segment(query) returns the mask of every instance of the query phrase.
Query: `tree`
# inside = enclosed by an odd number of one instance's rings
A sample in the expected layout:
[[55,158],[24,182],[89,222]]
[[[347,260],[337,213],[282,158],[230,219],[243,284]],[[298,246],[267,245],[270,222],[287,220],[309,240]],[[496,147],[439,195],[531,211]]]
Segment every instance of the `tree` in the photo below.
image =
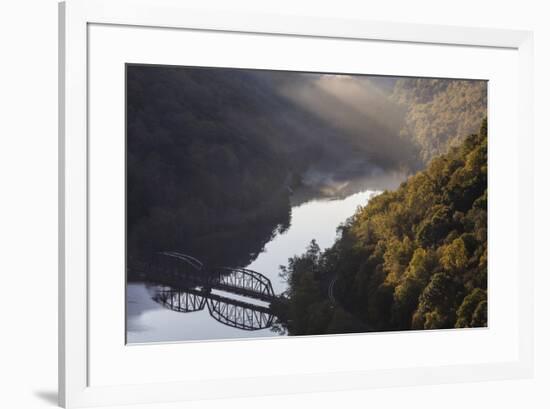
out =
[[465,246],[464,241],[460,238],[456,238],[458,239],[453,240],[451,244],[443,246],[441,250],[441,256],[440,261],[443,268],[448,271],[453,272],[458,272],[462,271],[465,267],[468,260],[468,253]]
[[460,328],[476,326],[485,326],[487,317],[486,311],[487,303],[487,292],[479,288],[476,288],[466,296],[463,301],[457,312],[457,319],[455,327]]
[[[482,127],[479,134],[468,136],[462,143],[431,162],[426,169],[411,177],[396,190],[382,193],[356,212],[340,230],[340,236],[332,247],[322,253],[314,244],[301,256],[292,260],[289,264],[291,290],[287,302],[292,306],[289,321],[289,333],[312,331],[327,333],[337,330],[349,332],[362,328],[372,331],[408,329],[429,329],[485,326],[487,321],[487,168],[483,162],[486,157],[487,139],[486,128]],[[325,308],[327,277],[336,277],[341,309],[353,317]],[[306,280],[297,279],[305,274]]]

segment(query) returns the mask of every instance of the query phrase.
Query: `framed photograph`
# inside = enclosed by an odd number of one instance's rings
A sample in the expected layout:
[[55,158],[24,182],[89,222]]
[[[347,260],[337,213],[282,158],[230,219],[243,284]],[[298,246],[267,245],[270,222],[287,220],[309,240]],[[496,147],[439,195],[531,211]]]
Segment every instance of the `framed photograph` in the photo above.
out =
[[176,0],[70,0],[60,5],[60,371],[60,404],[66,407],[135,403],[529,377],[532,371],[532,33],[519,31],[188,10]]

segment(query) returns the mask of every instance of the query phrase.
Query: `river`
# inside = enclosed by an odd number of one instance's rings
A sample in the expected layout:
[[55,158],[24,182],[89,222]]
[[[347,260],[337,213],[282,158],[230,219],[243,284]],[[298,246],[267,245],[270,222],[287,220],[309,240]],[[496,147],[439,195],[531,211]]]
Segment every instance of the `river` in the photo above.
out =
[[[280,271],[279,266],[288,264],[288,259],[304,252],[313,238],[322,249],[330,247],[336,240],[338,226],[354,213],[358,206],[363,206],[379,191],[371,190],[363,190],[343,198],[315,199],[292,207],[290,227],[284,232],[278,234],[266,244],[264,250],[247,268],[261,273],[270,279],[275,292],[278,296],[287,289],[287,284],[279,276]],[[211,317],[207,307],[197,311],[183,313],[170,310],[153,300],[160,287],[140,282],[129,282],[127,288],[127,343],[173,342],[200,340],[285,336],[271,330],[271,328],[247,331],[220,323]],[[257,304],[267,307],[266,303],[258,301]]]

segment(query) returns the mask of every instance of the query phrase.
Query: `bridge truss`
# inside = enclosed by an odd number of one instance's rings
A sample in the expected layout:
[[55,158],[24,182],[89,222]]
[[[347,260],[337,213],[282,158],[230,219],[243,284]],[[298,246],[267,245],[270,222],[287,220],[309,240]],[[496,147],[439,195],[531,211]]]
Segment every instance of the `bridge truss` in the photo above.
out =
[[251,331],[265,329],[271,327],[274,317],[269,308],[251,303],[233,299],[201,289],[196,288],[180,289],[162,288],[153,296],[153,300],[170,310],[182,313],[190,313],[204,310],[206,305],[210,316],[217,321],[225,325],[239,329]]

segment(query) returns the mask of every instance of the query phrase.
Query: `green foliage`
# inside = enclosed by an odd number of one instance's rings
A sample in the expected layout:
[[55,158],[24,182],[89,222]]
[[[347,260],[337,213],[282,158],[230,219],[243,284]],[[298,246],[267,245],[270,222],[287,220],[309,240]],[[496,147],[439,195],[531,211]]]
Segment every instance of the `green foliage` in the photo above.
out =
[[398,80],[394,88],[390,99],[407,108],[405,124],[401,131],[402,136],[406,139],[412,138],[420,146],[422,159],[427,162],[435,156],[447,152],[448,146],[459,144],[465,136],[477,131],[482,124],[484,118],[487,114],[487,83],[482,81],[458,80],[449,81],[440,79],[420,78],[403,78]]
[[[433,159],[426,169],[411,177],[395,191],[387,191],[372,199],[340,228],[340,236],[333,247],[321,253],[314,242],[304,255],[293,258],[283,272],[289,283],[289,291],[280,301],[288,306],[288,315],[280,320],[291,334],[328,333],[336,330],[344,332],[363,330],[377,331],[405,329],[426,329],[487,326],[487,129],[484,122],[478,134],[468,136],[461,145],[451,148],[448,153]],[[337,300],[336,305],[327,304],[327,288],[332,280],[336,280],[335,293]],[[338,319],[347,324],[339,326]]]
[[[486,84],[478,81],[418,79],[400,79],[382,94],[368,93],[373,99],[369,103],[378,114],[362,115],[352,132],[343,121],[331,121],[284,96],[281,89],[294,83],[313,88],[318,81],[317,75],[271,71],[130,65],[127,69],[127,221],[127,240],[128,262],[143,261],[159,250],[178,249],[192,254],[208,263],[242,266],[249,264],[276,233],[289,226],[290,193],[300,186],[307,169],[320,169],[332,174],[338,168],[346,169],[350,164],[361,169],[412,172],[422,167],[435,155],[446,151],[452,142],[461,138],[478,124],[485,112]],[[471,154],[462,172],[453,175],[459,161],[434,160],[431,164],[434,173],[449,174],[450,181],[419,176],[410,181],[411,189],[398,200],[388,197],[388,218],[378,217],[376,234],[397,235],[401,244],[392,241],[385,271],[391,270],[396,279],[403,273],[403,260],[409,257],[413,247],[403,241],[403,234],[427,247],[438,241],[453,222],[454,212],[465,212],[480,192],[474,190],[484,182],[472,179],[470,175],[487,162],[482,150]],[[432,208],[434,196],[448,195],[443,199],[455,203],[454,208]],[[442,183],[468,188],[467,192],[458,196],[451,189],[441,190]],[[423,218],[430,208],[432,213],[423,225],[411,232],[409,224]],[[338,113],[347,113],[346,104],[337,103]]]
[[447,273],[435,273],[432,277],[420,296],[417,309],[413,316],[413,328],[420,329],[427,329],[448,328],[452,327],[455,319],[455,302],[456,294],[458,289],[452,275]]
[[441,254],[440,262],[443,268],[448,271],[453,272],[459,272],[464,270],[466,266],[468,260],[468,256],[467,252],[466,247],[463,240],[459,238],[453,240],[451,244],[445,245],[441,247]]
[[455,325],[457,328],[466,327],[483,326],[487,319],[487,291],[479,288],[476,288],[465,297],[457,312],[457,320]]

